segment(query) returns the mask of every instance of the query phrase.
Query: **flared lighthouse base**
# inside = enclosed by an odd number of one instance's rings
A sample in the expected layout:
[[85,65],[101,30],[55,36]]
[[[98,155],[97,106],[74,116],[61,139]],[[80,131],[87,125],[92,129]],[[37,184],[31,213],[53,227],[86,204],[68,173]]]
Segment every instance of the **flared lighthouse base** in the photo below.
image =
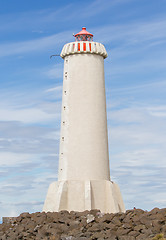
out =
[[104,213],[110,213],[125,212],[125,209],[120,190],[117,184],[111,181],[105,180],[89,180],[85,181],[71,180],[63,181],[54,182],[50,184],[45,202],[44,206],[43,211],[48,212],[48,211],[53,212],[57,212],[63,210],[72,211],[78,211],[80,212],[85,210],[98,209]]

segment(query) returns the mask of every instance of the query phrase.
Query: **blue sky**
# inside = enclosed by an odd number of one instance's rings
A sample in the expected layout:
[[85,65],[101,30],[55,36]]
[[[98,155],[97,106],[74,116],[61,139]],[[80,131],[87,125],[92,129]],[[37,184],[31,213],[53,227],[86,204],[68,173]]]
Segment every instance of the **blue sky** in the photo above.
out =
[[88,31],[94,34],[94,41],[100,42],[104,44],[108,53],[108,57],[105,61],[105,74],[108,122],[111,178],[119,184],[127,210],[135,207],[149,210],[155,207],[164,208],[166,204],[166,84],[166,0],[104,0],[82,1],[52,0],[6,1],[0,0],[0,127],[0,210],[1,216],[16,216],[22,212],[33,212],[42,210],[49,184],[57,179],[61,106],[63,66],[63,60],[59,57],[50,59],[50,55],[60,53],[64,44],[74,40],[72,34],[80,31],[84,25]]

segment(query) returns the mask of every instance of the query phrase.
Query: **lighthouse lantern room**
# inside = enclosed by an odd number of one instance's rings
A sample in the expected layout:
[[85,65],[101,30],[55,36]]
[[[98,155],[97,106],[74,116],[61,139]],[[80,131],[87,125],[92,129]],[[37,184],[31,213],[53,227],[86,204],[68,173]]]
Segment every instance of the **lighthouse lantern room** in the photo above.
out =
[[75,39],[75,41],[93,41],[93,35],[90,33],[86,31],[86,27],[84,27],[81,29],[83,30],[78,33],[74,35]]

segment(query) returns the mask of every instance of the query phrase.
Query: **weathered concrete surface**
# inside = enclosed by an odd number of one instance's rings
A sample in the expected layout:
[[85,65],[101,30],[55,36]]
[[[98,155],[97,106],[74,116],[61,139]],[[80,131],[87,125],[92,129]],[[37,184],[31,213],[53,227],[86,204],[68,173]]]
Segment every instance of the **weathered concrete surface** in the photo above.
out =
[[[66,44],[62,50],[61,56],[64,58],[64,70],[62,102],[61,129],[59,163],[58,182],[52,182],[49,188],[44,206],[42,211],[53,211],[68,210],[81,211],[93,209],[99,209],[103,212],[115,213],[116,212],[124,212],[125,209],[119,187],[114,183],[110,181],[109,153],[108,148],[107,121],[105,88],[104,69],[104,58],[108,57],[105,48],[101,43],[91,42],[82,42],[74,42]],[[86,44],[86,50],[84,50],[83,44]],[[87,47],[91,44],[91,50]],[[78,43],[80,47],[78,50]]]
[[118,185],[113,182],[106,180],[101,180],[81,181],[79,180],[75,181],[70,180],[68,181],[60,181],[52,183],[49,188],[46,200],[44,206],[43,211],[47,212],[49,211],[51,212],[65,210],[72,211],[81,211],[95,209],[100,209],[101,212],[108,213],[125,212],[125,207],[123,203],[122,197]]
[[47,240],[74,240],[97,239],[101,240],[105,239],[114,240],[152,240],[155,235],[159,233],[163,233],[166,237],[166,208],[162,209],[155,208],[149,212],[144,211],[140,209],[131,210],[127,210],[126,213],[106,214],[101,213],[99,210],[94,210],[81,212],[77,212],[71,211],[70,213],[66,211],[55,212],[51,213],[40,212],[31,214],[27,213],[23,213],[15,219],[11,219],[11,222],[0,224],[0,239],[3,240],[32,239],[39,240],[43,239]]

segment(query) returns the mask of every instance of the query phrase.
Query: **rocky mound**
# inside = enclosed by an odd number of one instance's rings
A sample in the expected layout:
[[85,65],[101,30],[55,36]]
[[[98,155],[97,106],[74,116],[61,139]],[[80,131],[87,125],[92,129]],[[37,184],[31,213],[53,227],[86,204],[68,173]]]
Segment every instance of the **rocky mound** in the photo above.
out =
[[141,210],[142,209],[127,210],[126,213],[108,214],[102,214],[99,210],[95,210],[80,212],[66,212],[68,211],[41,213],[39,212],[30,214],[28,213],[23,213],[19,216],[15,218],[8,219],[8,223],[4,217],[4,223],[0,225],[0,239],[2,240],[11,239],[9,240],[20,239],[24,239],[28,240],[32,239],[39,240],[43,239],[47,240],[76,240],[95,239],[103,240],[101,239],[120,240],[143,240],[154,239],[154,236],[159,233],[163,233],[166,237],[166,208],[162,209],[155,208],[149,212]]

